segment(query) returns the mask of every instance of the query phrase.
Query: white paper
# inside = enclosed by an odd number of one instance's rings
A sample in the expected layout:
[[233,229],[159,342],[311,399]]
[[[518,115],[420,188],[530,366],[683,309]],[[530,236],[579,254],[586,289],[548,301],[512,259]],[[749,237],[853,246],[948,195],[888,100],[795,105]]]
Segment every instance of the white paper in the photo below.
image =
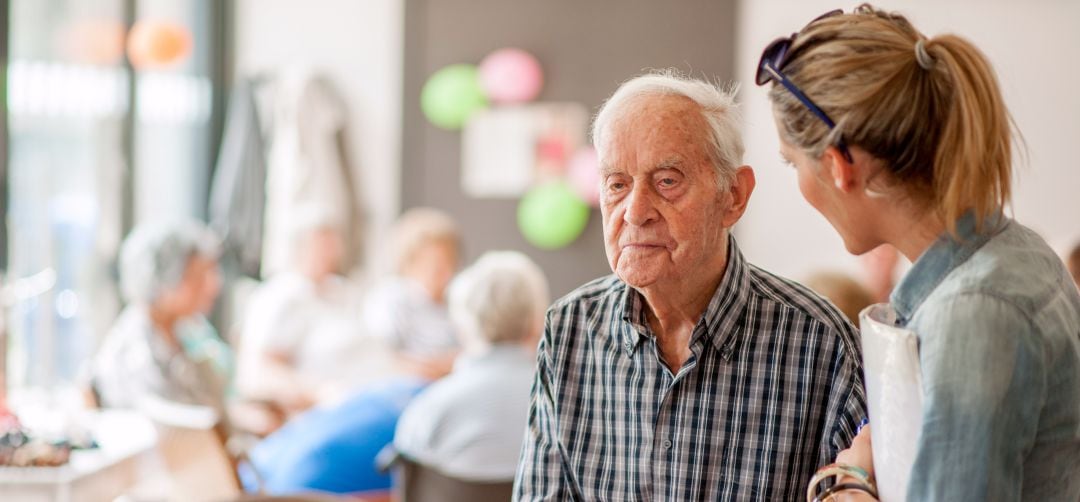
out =
[[915,456],[922,415],[922,389],[917,337],[914,332],[896,326],[896,312],[887,304],[878,304],[865,308],[860,315],[861,335],[865,381],[867,396],[875,474],[880,500],[886,502],[906,500],[906,490]]
[[528,107],[518,106],[484,110],[476,113],[469,119],[463,133],[462,156],[462,190],[471,197],[517,197],[524,193],[532,183],[535,160],[535,125]]

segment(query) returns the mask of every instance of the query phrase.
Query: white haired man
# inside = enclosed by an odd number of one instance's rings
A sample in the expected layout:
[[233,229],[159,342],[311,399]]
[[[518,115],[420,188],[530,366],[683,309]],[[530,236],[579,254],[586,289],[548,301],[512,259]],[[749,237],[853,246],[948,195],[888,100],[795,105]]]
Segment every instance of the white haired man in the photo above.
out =
[[594,280],[556,302],[549,310],[540,345],[528,426],[515,486],[515,500],[799,500],[816,468],[848,446],[866,412],[856,331],[834,307],[805,288],[746,263],[729,231],[745,211],[756,181],[751,167],[743,165],[739,120],[732,95],[707,83],[665,74],[647,74],[624,83],[602,107],[594,123],[593,138],[601,163],[601,206],[606,252],[614,275]]

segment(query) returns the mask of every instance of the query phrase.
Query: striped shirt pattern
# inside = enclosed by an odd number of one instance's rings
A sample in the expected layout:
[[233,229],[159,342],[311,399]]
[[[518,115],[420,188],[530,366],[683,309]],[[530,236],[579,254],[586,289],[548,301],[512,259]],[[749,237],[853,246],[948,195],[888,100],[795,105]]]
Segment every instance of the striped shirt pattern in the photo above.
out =
[[746,264],[732,238],[725,275],[691,336],[691,356],[675,375],[664,365],[649,327],[642,296],[612,275],[587,284],[555,303],[548,312],[544,336],[539,344],[537,375],[533,385],[529,420],[515,484],[515,500],[643,501],[736,500],[800,500],[813,473],[849,444],[866,412],[860,352],[855,330],[832,305],[804,287]]

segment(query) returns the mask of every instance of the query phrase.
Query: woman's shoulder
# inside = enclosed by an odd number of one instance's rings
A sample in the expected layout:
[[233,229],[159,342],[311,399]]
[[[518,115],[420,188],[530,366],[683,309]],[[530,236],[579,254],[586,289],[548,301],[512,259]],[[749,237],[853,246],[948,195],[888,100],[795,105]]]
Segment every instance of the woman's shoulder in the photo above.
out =
[[962,263],[952,270],[919,308],[913,321],[923,332],[948,331],[953,339],[967,333],[990,344],[994,337],[984,336],[988,332],[1009,332],[1015,335],[1030,334],[1035,336],[1034,341],[1044,335],[1080,334],[1080,297],[1061,260],[1037,233],[1011,220],[1006,226]]
[[934,292],[931,299],[942,301],[958,297],[991,299],[1012,305],[1027,316],[1034,317],[1039,310],[1055,304],[1055,299],[1063,295],[1075,294],[1075,288],[1061,260],[1045,241],[1035,232],[1014,221],[1009,221],[999,232],[950,273]]

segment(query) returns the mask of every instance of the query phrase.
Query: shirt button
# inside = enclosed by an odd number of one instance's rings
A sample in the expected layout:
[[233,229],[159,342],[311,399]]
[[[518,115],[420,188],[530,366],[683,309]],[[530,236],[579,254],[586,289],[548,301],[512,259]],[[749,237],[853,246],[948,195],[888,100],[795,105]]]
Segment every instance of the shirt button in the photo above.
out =
[[665,439],[662,444],[663,448],[666,449],[671,449],[673,445],[672,441],[669,439]]
[[625,350],[629,351],[632,349],[633,345],[631,342],[626,342],[624,345]]

